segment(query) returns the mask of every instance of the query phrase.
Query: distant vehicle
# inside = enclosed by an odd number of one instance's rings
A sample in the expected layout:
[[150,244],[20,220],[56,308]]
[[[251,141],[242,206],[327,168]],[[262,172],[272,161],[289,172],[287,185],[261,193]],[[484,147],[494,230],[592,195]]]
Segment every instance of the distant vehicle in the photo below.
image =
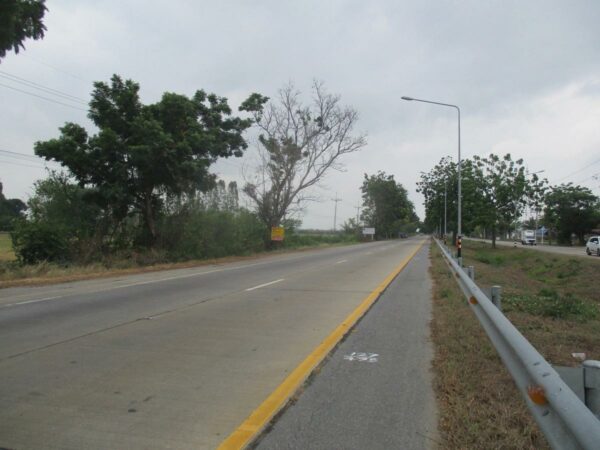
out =
[[403,232],[400,232],[399,234],[399,238],[408,238],[408,234]]
[[536,245],[536,240],[535,231],[531,230],[523,230],[521,233],[521,244],[524,245]]
[[600,257],[600,236],[593,236],[588,239],[588,241],[586,245],[586,251],[587,255],[591,255],[594,254]]

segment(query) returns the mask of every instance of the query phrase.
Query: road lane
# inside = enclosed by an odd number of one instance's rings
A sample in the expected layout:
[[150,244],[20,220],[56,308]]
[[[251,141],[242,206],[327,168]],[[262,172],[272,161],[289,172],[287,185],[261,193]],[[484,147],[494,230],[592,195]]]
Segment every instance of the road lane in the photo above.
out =
[[[215,448],[326,335],[421,241],[415,239],[388,243],[376,243],[278,257],[250,264],[236,264],[87,282],[44,288],[16,288],[0,292],[4,308],[0,309],[0,372],[3,382],[0,388],[0,448],[91,448]],[[39,300],[56,295],[62,298],[5,307],[19,301]],[[250,291],[246,289],[279,280],[283,281]],[[344,265],[335,263],[346,258]]]
[[[593,258],[587,255],[585,251],[585,247],[579,247],[553,246],[539,244],[534,246],[528,246],[522,245],[520,242],[496,240],[496,244],[500,246],[507,247],[521,248],[523,249],[563,255],[583,257],[595,260],[600,261],[600,258],[595,257]],[[469,240],[490,243],[491,245],[491,240],[487,240],[475,238],[465,238],[465,240]]]

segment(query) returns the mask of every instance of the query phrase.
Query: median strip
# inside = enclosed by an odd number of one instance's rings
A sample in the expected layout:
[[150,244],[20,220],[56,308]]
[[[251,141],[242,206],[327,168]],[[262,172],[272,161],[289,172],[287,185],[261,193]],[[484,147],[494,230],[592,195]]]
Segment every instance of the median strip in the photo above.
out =
[[406,257],[362,302],[322,343],[297,366],[293,371],[248,417],[217,449],[224,450],[243,449],[253,441],[265,428],[273,418],[288,402],[291,397],[305,381],[313,371],[337,345],[352,328],[366,313],[373,304],[422,247],[426,241],[422,241],[413,252]]

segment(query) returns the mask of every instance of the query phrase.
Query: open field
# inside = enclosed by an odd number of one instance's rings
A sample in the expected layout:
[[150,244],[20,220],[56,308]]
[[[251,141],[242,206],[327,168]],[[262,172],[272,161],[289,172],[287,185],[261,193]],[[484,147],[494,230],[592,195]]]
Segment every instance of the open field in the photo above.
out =
[[[432,274],[435,282],[432,334],[436,349],[434,365],[440,414],[440,429],[445,448],[547,448],[545,441],[530,415],[513,382],[469,307],[442,259],[435,244],[432,248]],[[494,285],[502,285],[504,313],[550,363],[558,365],[576,366],[580,363],[572,357],[572,353],[586,353],[588,359],[600,359],[600,296],[596,283],[590,283],[598,274],[598,260],[534,252],[528,249],[505,247],[494,249],[488,243],[468,241],[463,243],[464,266],[474,265],[477,284],[484,289]]]

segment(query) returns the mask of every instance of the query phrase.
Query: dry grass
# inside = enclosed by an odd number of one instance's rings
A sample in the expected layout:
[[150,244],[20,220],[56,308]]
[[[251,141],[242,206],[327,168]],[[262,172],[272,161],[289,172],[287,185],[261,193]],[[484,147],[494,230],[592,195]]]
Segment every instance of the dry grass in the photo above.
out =
[[435,351],[433,364],[434,372],[434,385],[438,401],[439,414],[440,448],[447,449],[544,449],[549,448],[528,410],[510,375],[504,367],[476,318],[470,309],[444,261],[437,246],[433,244],[431,253],[432,263],[430,270],[434,281],[433,316],[431,327]]

